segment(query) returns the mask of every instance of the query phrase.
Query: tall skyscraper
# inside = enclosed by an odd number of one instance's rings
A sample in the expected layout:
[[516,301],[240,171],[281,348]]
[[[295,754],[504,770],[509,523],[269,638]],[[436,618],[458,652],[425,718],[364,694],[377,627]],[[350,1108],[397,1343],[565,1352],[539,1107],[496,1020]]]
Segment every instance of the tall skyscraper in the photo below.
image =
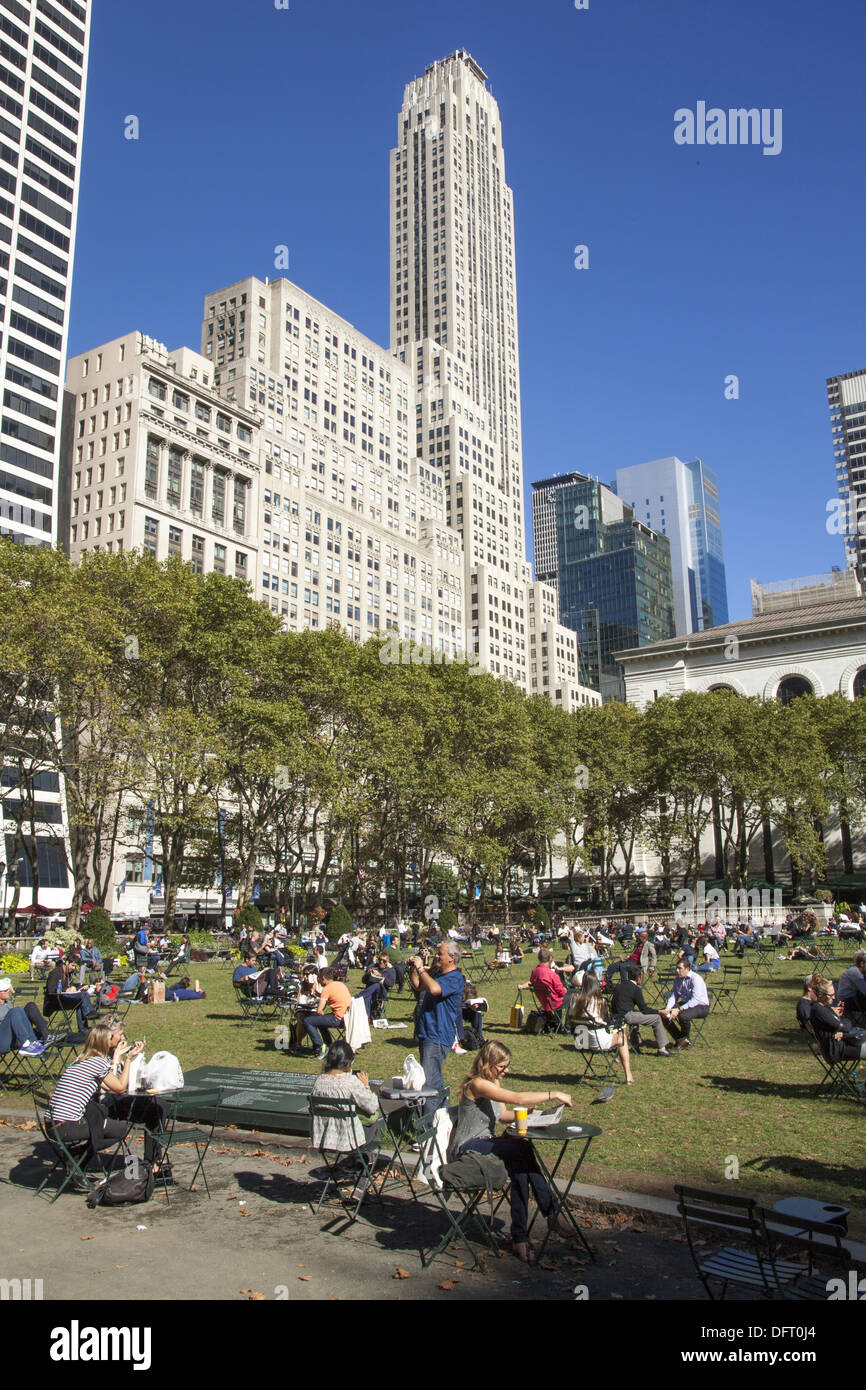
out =
[[827,378],[828,399],[832,429],[837,485],[840,503],[837,529],[843,537],[847,567],[855,570],[861,587],[866,586],[866,370]]
[[633,509],[635,516],[655,531],[667,536],[670,542],[676,630],[678,636],[727,623],[728,610],[718,486],[715,475],[698,459],[687,463],[673,456],[617,470],[615,492]]
[[579,644],[579,673],[581,682],[600,691],[605,699],[625,699],[624,675],[614,659],[615,652],[671,637],[675,634],[670,545],[666,537],[647,527],[609,487],[584,475],[573,473],[533,483],[533,517],[537,579],[557,589],[560,622],[577,632]]
[[54,544],[58,535],[58,476],[61,408],[79,186],[91,5],[90,0],[0,0],[0,295],[0,380],[3,386],[2,435],[0,442],[0,534],[31,544]]
[[397,147],[391,153],[391,350],[405,363],[414,391],[414,444],[418,455],[443,472],[447,520],[463,537],[467,595],[475,647],[483,666],[528,688],[527,643],[529,567],[525,557],[513,198],[506,181],[500,114],[481,67],[461,49],[407,85],[397,131]]

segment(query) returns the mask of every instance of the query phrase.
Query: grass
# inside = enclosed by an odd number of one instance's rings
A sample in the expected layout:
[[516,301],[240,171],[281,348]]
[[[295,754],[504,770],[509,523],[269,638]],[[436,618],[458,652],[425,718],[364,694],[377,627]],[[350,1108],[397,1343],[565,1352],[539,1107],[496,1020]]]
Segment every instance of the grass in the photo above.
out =
[[[674,1182],[710,1186],[771,1200],[798,1194],[852,1206],[851,1233],[866,1234],[853,1209],[866,1194],[866,1172],[858,1158],[864,1125],[863,1107],[854,1102],[815,1096],[818,1068],[793,1014],[807,963],[774,961],[773,978],[753,980],[745,970],[737,1001],[742,1015],[712,1016],[705,1028],[710,1047],[695,1046],[668,1064],[649,1053],[633,1058],[634,1087],[618,1084],[613,1102],[590,1109],[596,1085],[575,1086],[578,1059],[568,1037],[516,1035],[506,1024],[518,981],[528,979],[531,958],[505,979],[479,988],[491,1002],[484,1033],[512,1048],[511,1081],[515,1087],[567,1089],[573,1098],[572,1117],[598,1123],[603,1130],[580,1174],[583,1181],[671,1197]],[[177,1054],[186,1072],[207,1064],[292,1071],[319,1071],[311,1053],[299,1059],[275,1048],[274,1025],[240,1025],[228,966],[196,965],[194,969],[208,997],[203,1001],[161,1006],[134,1005],[125,1021],[129,1040],[146,1037],[148,1057],[161,1048]],[[418,1050],[412,1039],[413,998],[408,986],[389,1002],[389,1020],[407,1022],[405,1030],[373,1031],[372,1043],[363,1050],[358,1064],[373,1077],[388,1078],[401,1071],[406,1052]],[[466,1072],[472,1055],[450,1057],[444,1072],[453,1091]],[[824,967],[824,973],[839,978],[845,963]],[[350,972],[349,986],[356,992],[361,974]],[[0,1100],[14,1103],[14,1092],[0,1093]],[[735,1159],[739,1179],[728,1179]]]

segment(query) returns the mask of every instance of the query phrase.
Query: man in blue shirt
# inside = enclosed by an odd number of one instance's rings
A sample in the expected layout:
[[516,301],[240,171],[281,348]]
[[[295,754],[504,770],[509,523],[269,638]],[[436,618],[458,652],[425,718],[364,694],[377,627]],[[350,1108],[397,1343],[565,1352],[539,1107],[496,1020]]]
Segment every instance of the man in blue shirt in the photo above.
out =
[[690,1046],[689,1036],[691,1020],[695,1018],[706,1018],[709,1013],[709,998],[706,984],[702,976],[692,971],[689,960],[684,956],[677,963],[673,990],[665,1009],[659,1010],[659,1014],[665,1021],[668,1031],[675,1040],[675,1045],[679,1050]]
[[417,1026],[421,1064],[424,1070],[426,1086],[437,1091],[437,1096],[424,1100],[424,1114],[431,1113],[444,1103],[446,1089],[442,1074],[442,1065],[450,1052],[457,1036],[458,1018],[461,1013],[465,982],[459,969],[460,951],[453,941],[445,940],[439,947],[435,959],[436,975],[432,975],[426,970],[419,955],[411,960],[409,970],[412,989],[423,991]]

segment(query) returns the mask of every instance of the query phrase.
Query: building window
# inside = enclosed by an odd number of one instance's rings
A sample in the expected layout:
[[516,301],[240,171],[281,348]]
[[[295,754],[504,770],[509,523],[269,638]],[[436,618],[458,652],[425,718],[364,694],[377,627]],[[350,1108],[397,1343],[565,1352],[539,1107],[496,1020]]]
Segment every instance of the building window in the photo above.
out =
[[233,523],[234,531],[240,535],[245,535],[245,493],[246,489],[244,479],[235,476],[233,498]]
[[225,524],[226,490],[226,474],[215,471],[213,478],[212,509],[212,520],[221,527]]
[[800,676],[788,676],[780,684],[775,695],[782,705],[789,706],[795,699],[805,695],[814,694],[812,684],[805,678]]
[[157,553],[159,524],[156,519],[149,517],[145,517],[144,526],[144,539],[143,546],[144,550],[155,558]]
[[160,441],[152,436],[148,436],[145,463],[145,496],[155,501],[158,496],[159,474]]
[[224,574],[226,565],[226,546],[221,544],[214,544],[214,558],[213,567],[215,572]]
[[179,508],[181,504],[182,486],[183,452],[179,449],[171,445],[169,449],[167,484],[167,500],[169,505]]
[[190,466],[190,487],[189,504],[192,515],[201,518],[203,514],[205,471],[204,464],[196,459],[192,459]]
[[191,538],[191,558],[190,563],[193,571],[200,574],[203,573],[204,553],[204,537],[193,534]]
[[858,698],[866,696],[866,666],[857,672],[854,678],[852,694],[854,698]]
[[167,393],[166,386],[161,382],[155,378],[150,378],[149,383],[149,392],[154,398],[164,402],[167,397]]
[[246,581],[247,575],[247,557],[245,553],[235,551],[235,576]]
[[168,531],[168,551],[170,555],[175,555],[180,556],[182,549],[182,532],[181,527],[169,526]]

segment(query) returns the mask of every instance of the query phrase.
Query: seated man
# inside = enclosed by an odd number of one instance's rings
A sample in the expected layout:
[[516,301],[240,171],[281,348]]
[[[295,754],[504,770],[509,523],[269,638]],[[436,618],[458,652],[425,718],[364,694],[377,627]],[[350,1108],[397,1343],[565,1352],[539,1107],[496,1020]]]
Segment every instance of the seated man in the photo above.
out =
[[48,1036],[48,1027],[35,1005],[30,1002],[22,1008],[13,1004],[14,993],[9,976],[0,980],[0,1054],[15,1050],[27,1055],[40,1055],[44,1050],[44,1044]]
[[244,954],[242,963],[236,967],[233,973],[233,985],[248,981],[245,991],[258,997],[277,994],[279,989],[279,967],[262,968],[256,964],[252,949],[248,947]]
[[69,988],[76,965],[72,959],[66,959],[58,964],[50,973],[46,981],[44,999],[44,1011],[47,1017],[61,1009],[66,1013],[75,1012],[77,1032],[84,1033],[86,1026],[85,1021],[94,1011],[89,995]]
[[836,992],[838,1002],[844,1005],[844,1016],[857,1026],[866,1025],[866,951],[861,950],[855,954],[852,966],[845,970],[839,980]]
[[552,967],[553,953],[550,948],[543,946],[538,949],[538,959],[539,963],[531,973],[529,981],[517,988],[521,990],[531,988],[538,1001],[541,1012],[546,1015],[546,1024],[549,1030],[555,1023],[555,1016],[561,1007],[565,998],[566,990],[560,976]]
[[653,1026],[659,1056],[669,1058],[676,1055],[668,1051],[668,1040],[664,1022],[657,1010],[651,1010],[646,1006],[641,987],[644,976],[640,966],[635,962],[628,962],[628,980],[614,983],[611,1000],[611,1027],[616,1028],[629,1025],[629,1046],[634,1051],[641,1053],[639,1029],[642,1025]]
[[305,1032],[310,1038],[316,1054],[320,1058],[324,1057],[328,1047],[323,1043],[321,1033],[327,1034],[330,1045],[330,1030],[339,1028],[352,1003],[352,997],[346,985],[333,979],[333,970],[328,968],[320,971],[319,978],[322,987],[318,997],[318,1012],[299,1020],[297,1037],[298,1043],[302,1043]]
[[707,1017],[709,1013],[709,1000],[706,984],[702,976],[692,971],[688,958],[682,957],[677,964],[673,991],[667,1002],[666,1008],[659,1011],[660,1015],[665,1021],[668,1030],[675,1039],[675,1046],[680,1050],[690,1046],[689,1033],[692,1019]]
[[360,996],[364,1001],[368,1019],[372,1017],[374,1003],[385,1004],[388,992],[396,983],[396,972],[390,961],[389,953],[382,951],[379,956],[377,964],[369,968],[362,977],[362,983],[365,987]]
[[29,957],[30,965],[30,980],[34,980],[34,971],[47,962],[56,962],[59,958],[60,954],[57,948],[49,947],[47,938],[42,938],[34,947]]
[[94,944],[92,938],[85,941],[80,954],[79,986],[96,983],[100,980],[103,974],[103,959],[101,951]]

